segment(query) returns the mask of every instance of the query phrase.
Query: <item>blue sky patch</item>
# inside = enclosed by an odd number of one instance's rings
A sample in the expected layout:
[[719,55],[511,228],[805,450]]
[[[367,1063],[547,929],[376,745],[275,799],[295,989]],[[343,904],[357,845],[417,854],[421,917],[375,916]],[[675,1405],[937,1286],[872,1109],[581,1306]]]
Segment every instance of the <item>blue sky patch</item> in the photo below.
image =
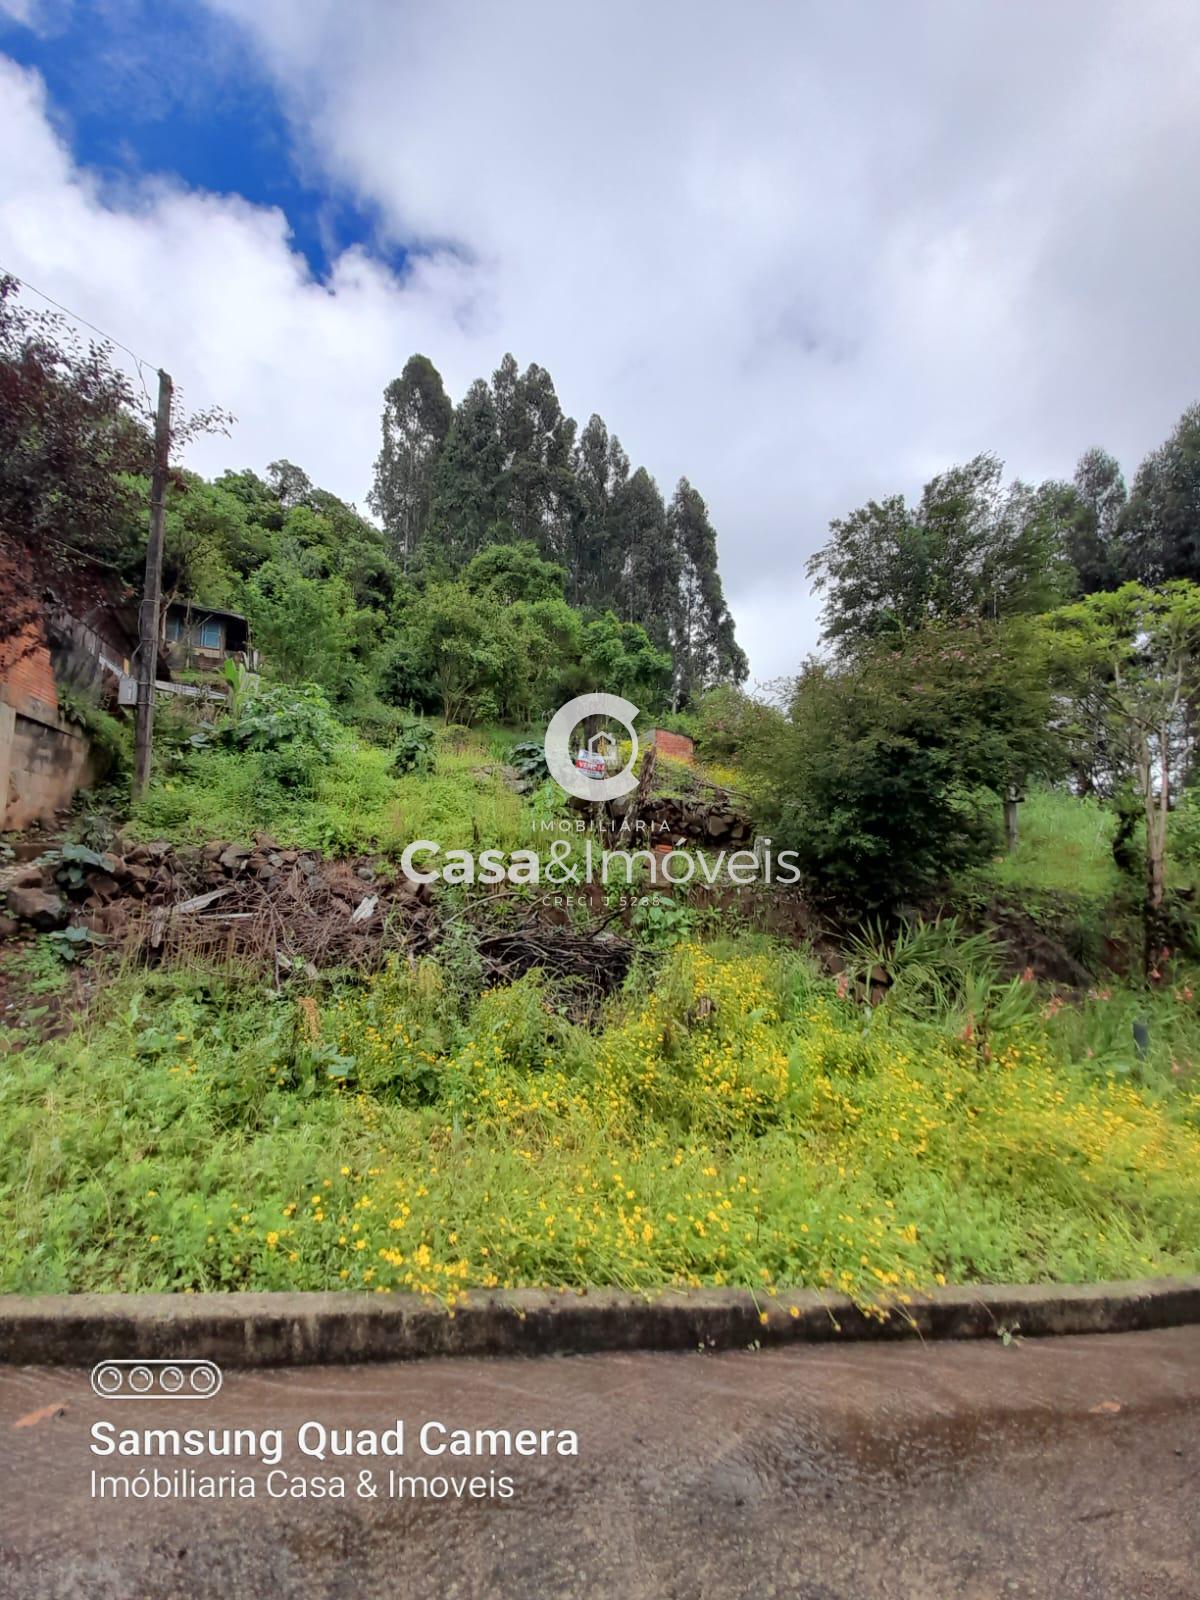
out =
[[295,248],[304,254],[315,277],[325,278],[333,259],[349,245],[358,244],[396,270],[403,268],[404,252],[386,243],[377,212],[348,192],[331,187],[298,146],[271,81],[261,71],[250,44],[237,27],[184,0],[104,0],[100,4],[51,6],[40,12],[37,32],[0,17],[0,51],[23,66],[36,69],[45,80],[54,114],[78,164],[116,182],[163,173],[194,187],[281,209],[289,221]]

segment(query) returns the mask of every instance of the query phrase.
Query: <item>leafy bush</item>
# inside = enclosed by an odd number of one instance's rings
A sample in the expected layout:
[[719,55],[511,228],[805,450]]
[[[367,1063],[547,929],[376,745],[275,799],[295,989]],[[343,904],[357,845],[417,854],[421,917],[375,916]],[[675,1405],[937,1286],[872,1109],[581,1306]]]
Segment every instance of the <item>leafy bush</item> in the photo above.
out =
[[106,944],[106,937],[82,926],[70,926],[65,928],[54,930],[45,935],[46,944],[64,964],[72,964],[81,961],[95,949]]
[[546,781],[550,777],[545,755],[544,744],[535,742],[524,742],[512,746],[507,753],[508,763],[531,785],[536,786]]
[[133,731],[130,721],[114,715],[99,704],[94,697],[69,684],[59,684],[58,699],[61,714],[84,730],[95,749],[102,753],[111,776],[126,777],[132,771],[133,753]]
[[764,723],[776,720],[779,713],[732,685],[721,685],[707,691],[700,700],[693,718],[697,749],[706,760],[729,761],[736,760],[749,740],[759,734]]
[[997,1033],[1015,1036],[1035,1018],[1041,1003],[1035,984],[1022,978],[1004,978],[1001,973],[1001,949],[991,932],[965,934],[955,917],[931,921],[905,922],[890,936],[876,923],[851,940],[846,948],[846,990],[876,1009],[872,1021],[885,1014],[928,1023],[976,1047],[982,1061],[990,1060]]
[[41,858],[44,864],[54,866],[54,880],[68,890],[80,889],[85,883],[88,871],[92,869],[104,869],[106,865],[104,855],[83,844],[68,843],[59,848],[44,852]]
[[433,765],[433,730],[429,723],[422,718],[407,718],[400,727],[393,748],[392,771],[398,775],[416,771],[428,771]]
[[1170,846],[1174,858],[1191,874],[1200,873],[1200,790],[1193,788],[1186,791],[1176,807],[1171,821]]
[[666,948],[685,941],[694,933],[697,920],[697,914],[667,894],[657,893],[640,897],[633,910],[632,929],[641,942],[651,947]]
[[1052,761],[1049,695],[1039,656],[1024,623],[928,629],[895,649],[878,647],[843,668],[813,662],[791,688],[786,717],[760,718],[744,741],[742,758],[777,846],[796,850],[811,890],[851,909],[889,912],[944,885],[954,874],[994,853],[1003,790]]
[[[318,755],[328,755],[341,731],[330,710],[328,699],[317,685],[309,683],[297,686],[281,685],[261,686],[246,696],[234,715],[220,724],[215,732],[215,741],[227,748],[257,751],[276,751],[286,746],[304,745]],[[193,741],[199,747],[207,741],[201,737]]]

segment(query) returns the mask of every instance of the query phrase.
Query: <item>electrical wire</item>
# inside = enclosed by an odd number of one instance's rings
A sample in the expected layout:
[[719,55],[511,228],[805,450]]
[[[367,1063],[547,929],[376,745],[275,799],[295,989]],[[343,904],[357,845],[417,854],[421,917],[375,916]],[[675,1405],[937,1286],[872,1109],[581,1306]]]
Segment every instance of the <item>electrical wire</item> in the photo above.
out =
[[145,379],[144,369],[148,367],[158,375],[162,370],[159,364],[139,355],[121,340],[38,288],[21,276],[0,264],[0,276],[8,277],[78,323],[97,334],[107,342],[131,357],[136,366],[139,379],[148,404],[153,404]]

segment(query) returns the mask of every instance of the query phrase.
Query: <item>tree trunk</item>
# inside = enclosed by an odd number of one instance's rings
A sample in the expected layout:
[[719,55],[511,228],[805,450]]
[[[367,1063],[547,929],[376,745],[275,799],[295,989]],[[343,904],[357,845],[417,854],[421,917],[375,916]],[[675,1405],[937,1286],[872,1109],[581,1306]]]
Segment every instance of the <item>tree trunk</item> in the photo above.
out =
[[1146,821],[1146,893],[1144,913],[1144,962],[1147,975],[1155,968],[1159,950],[1163,944],[1162,910],[1165,898],[1165,851],[1169,797],[1169,777],[1167,763],[1167,743],[1163,737],[1161,748],[1159,796],[1154,795],[1153,772],[1148,740],[1146,744],[1143,761],[1144,797]]

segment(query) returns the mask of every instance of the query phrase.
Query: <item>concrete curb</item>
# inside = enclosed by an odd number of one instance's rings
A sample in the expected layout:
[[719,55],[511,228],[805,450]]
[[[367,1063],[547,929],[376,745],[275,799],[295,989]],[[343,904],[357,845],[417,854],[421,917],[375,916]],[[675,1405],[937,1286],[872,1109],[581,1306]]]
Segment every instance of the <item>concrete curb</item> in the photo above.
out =
[[1080,1285],[947,1287],[897,1309],[885,1322],[865,1314],[841,1296],[806,1290],[765,1298],[740,1289],[712,1289],[638,1296],[615,1291],[475,1293],[453,1312],[409,1294],[316,1293],[0,1296],[0,1364],[90,1366],[102,1359],[206,1358],[229,1367],[337,1364],[447,1356],[576,1354],[601,1351],[726,1349],[799,1342],[917,1337],[931,1340],[999,1337],[1007,1331],[1029,1337],[1142,1330],[1200,1323],[1200,1276]]

